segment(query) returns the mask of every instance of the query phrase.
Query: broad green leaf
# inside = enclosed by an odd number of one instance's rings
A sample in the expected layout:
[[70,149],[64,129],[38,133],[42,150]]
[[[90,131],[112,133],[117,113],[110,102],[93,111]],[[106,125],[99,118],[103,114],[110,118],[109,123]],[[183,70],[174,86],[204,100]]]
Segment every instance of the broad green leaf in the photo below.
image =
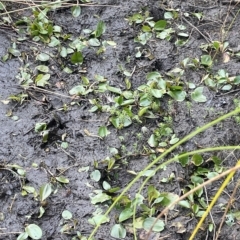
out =
[[170,12],[165,12],[164,14],[164,18],[167,19],[173,19],[174,15]]
[[180,200],[178,204],[183,207],[187,208],[191,208],[191,204],[188,202],[190,201],[184,200],[181,201]]
[[168,93],[171,97],[177,101],[183,101],[184,100],[186,96],[186,92],[184,91],[169,91]]
[[8,51],[10,53],[14,56],[16,57],[21,56],[21,52],[18,50],[14,48],[9,48]]
[[111,86],[107,86],[107,90],[108,90],[114,93],[121,94],[122,94],[122,92],[120,88],[113,87]]
[[99,224],[102,224],[110,221],[110,218],[106,216],[101,214],[98,214],[93,217],[89,219],[88,220],[89,223],[95,226]]
[[194,92],[191,93],[191,97],[193,101],[194,100],[196,102],[205,102],[207,101],[206,96],[203,95],[203,89],[205,88],[201,87],[199,87],[195,89]]
[[26,232],[29,236],[30,237],[33,239],[41,239],[42,237],[42,231],[40,227],[35,224],[32,224],[28,225],[25,229]]
[[71,10],[73,17],[78,17],[81,13],[81,7],[79,6],[73,6],[71,9]]
[[48,81],[50,78],[50,74],[41,74],[37,75],[37,76],[35,80],[36,85],[42,87],[43,87],[47,84],[49,84]]
[[34,193],[35,192],[35,188],[30,186],[26,186],[26,185],[21,188],[23,189],[29,193]]
[[178,160],[180,164],[184,167],[189,164],[189,156],[185,156],[185,157],[178,158],[180,159]]
[[18,237],[17,240],[24,240],[28,238],[28,234],[25,232],[21,233]]
[[100,20],[97,25],[97,27],[95,33],[95,37],[98,38],[99,37],[105,32],[106,28],[105,23],[101,20]]
[[100,41],[96,38],[91,38],[88,42],[90,46],[96,47],[101,45]]
[[67,58],[68,53],[66,48],[65,47],[61,47],[61,49],[60,53],[61,57],[65,58],[66,56]]
[[86,90],[84,86],[83,85],[79,85],[74,87],[69,91],[70,96],[71,95],[85,95],[86,94]]
[[126,208],[120,213],[119,218],[119,222],[122,222],[130,218],[133,214],[133,209],[131,208]]
[[38,65],[36,68],[37,70],[42,72],[47,73],[49,72],[49,67],[44,65]]
[[202,55],[201,58],[201,64],[204,66],[210,67],[211,66],[213,62],[211,56],[209,55]]
[[48,61],[50,57],[49,55],[44,53],[39,53],[41,54],[37,55],[37,60],[42,61]]
[[202,156],[199,154],[195,154],[191,157],[193,158],[191,159],[193,163],[195,166],[199,166],[204,162]]
[[93,197],[91,197],[91,203],[93,204],[102,203],[111,199],[111,196],[110,196],[105,193],[100,193],[98,194]]
[[162,90],[156,89],[151,89],[151,92],[153,96],[157,98],[161,98],[163,94]]
[[160,20],[156,22],[154,26],[154,29],[158,31],[164,30],[167,24],[167,21],[165,20]]
[[[150,227],[153,227],[152,230],[152,231],[156,232],[160,232],[164,230],[164,226],[165,226],[164,222],[162,220],[158,220],[154,217],[148,217],[150,218],[146,218],[143,223],[143,228],[147,231],[148,231],[152,228]],[[154,223],[156,221],[155,225]],[[154,226],[152,225],[154,224]]]
[[36,123],[35,126],[35,132],[40,132],[47,129],[47,124],[45,123]]
[[111,186],[108,182],[104,181],[103,182],[103,189],[106,190],[112,189],[111,188]]
[[38,218],[41,218],[45,212],[45,209],[41,206],[40,205],[39,214]]
[[90,174],[90,178],[95,181],[98,182],[101,178],[101,174],[99,170],[95,170]]
[[83,61],[83,56],[81,52],[76,52],[72,54],[71,58],[71,62],[74,64],[80,63],[80,65]]
[[157,147],[158,145],[158,143],[154,134],[152,134],[148,140],[148,143],[150,147]]
[[55,47],[61,44],[60,43],[60,42],[56,37],[52,36],[51,39],[50,43],[47,45],[50,47]]
[[43,201],[48,197],[49,197],[52,192],[52,187],[50,183],[47,183],[43,185],[40,187],[39,194],[41,203]]
[[62,141],[61,146],[63,149],[67,149],[68,147],[68,142],[63,142]]
[[112,227],[111,232],[111,236],[118,239],[122,239],[126,237],[126,231],[122,225],[120,224],[116,224]]
[[69,183],[69,179],[63,176],[60,176],[56,177],[56,179],[58,182],[65,183]]
[[65,209],[62,213],[62,218],[66,220],[72,219],[72,213],[70,211],[66,210]]
[[103,138],[110,134],[112,132],[108,131],[108,130],[106,126],[101,126],[98,131],[98,135]]

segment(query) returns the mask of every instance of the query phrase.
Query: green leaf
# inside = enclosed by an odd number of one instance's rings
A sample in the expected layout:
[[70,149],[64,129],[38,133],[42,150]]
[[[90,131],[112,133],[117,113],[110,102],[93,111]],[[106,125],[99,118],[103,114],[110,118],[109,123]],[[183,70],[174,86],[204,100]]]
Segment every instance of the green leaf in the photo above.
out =
[[49,67],[44,65],[38,65],[36,68],[37,70],[45,73],[49,72]]
[[164,18],[167,19],[173,19],[174,15],[170,12],[165,12],[164,14]]
[[151,91],[152,95],[156,98],[161,98],[163,94],[162,90],[156,89],[151,89]]
[[164,30],[167,24],[167,21],[165,20],[160,20],[156,22],[154,26],[154,29],[158,31]]
[[188,209],[191,208],[191,204],[188,202],[190,201],[184,200],[181,201],[180,200],[178,204],[183,207],[188,208]]
[[[147,231],[148,231],[152,228],[150,227],[153,227],[152,230],[152,231],[156,232],[160,232],[164,230],[164,226],[165,226],[164,222],[161,220],[157,220],[157,218],[153,217],[148,217],[150,218],[146,218],[143,223],[143,228]],[[156,221],[155,225],[154,223]],[[152,225],[154,224],[154,226]]]
[[86,94],[86,90],[84,86],[83,85],[79,85],[74,87],[69,91],[70,96],[71,95],[85,95]]
[[21,52],[18,50],[14,48],[9,48],[8,51],[10,53],[14,56],[16,57],[21,56]]
[[63,142],[62,141],[61,146],[63,149],[67,149],[68,147],[68,142]]
[[36,85],[42,87],[43,87],[47,84],[49,84],[48,81],[50,78],[50,74],[41,74],[37,75],[37,76],[35,80]]
[[133,214],[133,209],[131,208],[126,208],[120,213],[119,218],[119,222],[122,222],[130,218]]
[[26,233],[33,239],[41,239],[42,237],[42,231],[40,227],[35,224],[32,224],[28,225],[25,229]]
[[207,101],[206,96],[203,95],[203,89],[205,88],[201,87],[199,87],[195,89],[194,92],[191,93],[191,97],[193,101],[194,100],[196,102],[205,102]]
[[102,20],[98,22],[96,30],[94,33],[95,33],[95,37],[98,38],[99,37],[105,32],[106,28],[105,24]]
[[68,54],[67,49],[64,47],[62,47],[60,53],[61,57],[65,58]]
[[95,170],[90,174],[90,178],[95,181],[98,182],[101,178],[101,174],[99,170]]
[[65,183],[69,183],[69,179],[63,176],[60,176],[56,177],[56,179],[58,182]]
[[79,6],[73,6],[71,9],[71,10],[73,17],[78,17],[81,13],[81,7]]
[[157,147],[158,145],[157,139],[156,138],[154,134],[152,134],[148,140],[148,143],[150,147]]
[[102,193],[102,192],[98,194],[93,197],[91,197],[91,203],[93,204],[102,203],[111,199],[111,196],[110,196],[105,193]]
[[107,86],[107,90],[108,90],[114,93],[118,94],[122,94],[122,92],[120,88],[113,87],[111,86]]
[[191,159],[193,163],[195,166],[199,166],[203,163],[203,159],[201,155],[197,154],[195,154],[191,157],[193,158]]
[[126,237],[126,231],[122,225],[120,224],[116,224],[112,227],[111,232],[111,236],[118,239],[121,239]]
[[70,211],[66,210],[65,209],[62,213],[62,218],[66,220],[72,219],[72,213]]
[[204,66],[210,67],[211,66],[213,62],[211,56],[209,55],[202,55],[201,58],[201,64]]
[[184,91],[169,91],[168,93],[171,97],[177,101],[183,101],[184,100],[186,96],[186,92]]
[[37,55],[37,60],[42,61],[48,61],[50,57],[49,55],[44,53],[39,53],[41,54]]
[[96,47],[101,45],[100,41],[96,38],[91,38],[88,42],[90,46]]
[[103,189],[106,190],[112,189],[111,188],[111,186],[108,182],[104,181],[103,182]]
[[89,223],[95,226],[99,224],[102,224],[110,221],[110,218],[106,216],[101,214],[98,214],[96,215],[87,221],[89,222]]
[[184,167],[189,164],[189,156],[187,156],[179,158],[179,163]]
[[81,52],[74,52],[71,57],[71,62],[74,64],[81,63],[79,64],[83,63],[83,56]]
[[108,131],[108,130],[106,126],[101,126],[98,131],[98,135],[103,138],[110,134],[112,132]]
[[41,218],[45,212],[45,209],[41,206],[40,205],[39,214],[38,218]]
[[43,201],[48,197],[49,197],[52,192],[52,188],[50,183],[47,183],[43,185],[40,187],[39,194],[41,203]]
[[22,233],[18,236],[17,240],[24,240],[28,238],[28,234],[25,232],[23,233]]
[[36,123],[35,126],[35,132],[40,132],[47,129],[47,124],[45,123]]
[[51,38],[51,42],[47,45],[50,47],[55,47],[59,45],[60,45],[60,41],[55,37],[52,36]]

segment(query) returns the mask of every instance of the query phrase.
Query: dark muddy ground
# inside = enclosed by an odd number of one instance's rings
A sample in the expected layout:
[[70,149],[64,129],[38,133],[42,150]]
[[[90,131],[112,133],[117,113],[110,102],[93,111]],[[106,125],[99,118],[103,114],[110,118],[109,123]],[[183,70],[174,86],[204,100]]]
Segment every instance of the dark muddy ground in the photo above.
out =
[[[96,134],[100,126],[108,124],[108,114],[88,112],[91,106],[86,100],[79,101],[80,106],[74,105],[67,112],[57,110],[66,103],[70,103],[72,99],[51,94],[40,93],[33,90],[29,99],[21,105],[14,103],[5,104],[1,101],[0,127],[1,135],[0,154],[0,200],[1,204],[0,212],[5,217],[0,223],[0,239],[17,239],[18,232],[22,232],[28,223],[35,223],[41,227],[44,234],[42,239],[71,239],[79,230],[83,235],[88,236],[93,228],[88,222],[96,207],[91,204],[89,196],[94,190],[101,188],[99,184],[90,179],[89,174],[94,168],[94,161],[99,162],[111,155],[109,148],[116,148],[120,150],[123,143],[127,148],[126,152],[133,152],[132,156],[126,157],[127,164],[120,162],[121,167],[117,171],[119,177],[111,183],[122,188],[134,177],[126,170],[139,171],[150,162],[149,157],[138,155],[153,130],[162,119],[147,120],[144,124],[150,131],[144,139],[138,141],[137,136],[142,127],[139,123],[135,123],[126,129],[117,130],[111,126],[107,127],[112,133],[103,140],[86,135],[84,129]],[[117,48],[108,48],[103,55],[97,56],[94,50],[87,50],[84,54],[85,58],[83,66],[89,79],[93,79],[94,75],[99,74],[107,78],[113,86],[121,87],[125,84],[117,66],[121,64],[132,70],[136,68],[131,79],[133,89],[144,83],[146,74],[151,71],[166,72],[178,66],[180,61],[187,57],[199,57],[203,54],[199,46],[206,41],[194,26],[208,39],[216,40],[220,39],[220,30],[229,7],[231,13],[225,25],[230,24],[239,7],[216,1],[164,1],[129,1],[107,0],[100,3],[115,6],[99,7],[83,7],[81,15],[75,19],[67,8],[52,13],[51,17],[57,25],[62,26],[65,32],[78,36],[84,28],[94,28],[98,21],[96,14],[106,23],[106,31],[101,38],[117,42]],[[155,57],[151,60],[145,57],[138,59],[134,57],[136,52],[135,47],[141,46],[133,41],[139,30],[129,25],[125,18],[134,13],[148,9],[155,20],[162,19],[164,11],[163,6],[180,10],[182,14],[186,12],[203,12],[204,20],[200,23],[194,18],[189,18],[190,24],[185,22],[183,17],[179,16],[178,23],[184,22],[191,34],[188,43],[182,47],[175,47],[174,39],[169,42],[164,40],[154,39],[148,42],[144,47],[152,52]],[[173,117],[174,125],[174,131],[179,138],[183,137],[199,126],[203,125],[234,108],[233,99],[239,99],[239,92],[235,91],[227,94],[217,93],[205,87],[204,93],[208,99],[206,103],[195,103],[190,101],[176,102],[168,107],[168,99],[164,100],[163,107]],[[239,126],[233,119],[229,119],[208,130],[181,146],[180,151],[187,151],[202,147],[239,144]],[[17,164],[26,169],[26,176],[25,183],[30,185],[37,189],[65,169],[64,176],[69,179],[69,183],[64,185],[58,184],[58,191],[50,196],[47,200],[46,213],[38,219],[39,204],[30,194],[26,197],[21,195],[21,182],[17,175],[8,169],[6,164]],[[193,169],[182,168],[180,164],[172,164],[164,171],[160,172],[149,182],[158,187],[159,191],[171,192],[179,194],[190,178]],[[179,208],[179,215],[169,221],[164,231],[159,234],[154,234],[152,239],[188,239],[198,220],[190,216],[188,211]],[[0,94],[1,100],[6,100],[9,95],[22,92],[15,77],[23,64],[18,58],[14,58],[0,64]],[[61,71],[60,66],[53,62],[52,67],[53,74],[49,90],[69,96],[68,91],[79,82],[81,74],[76,72],[69,75]],[[229,75],[240,75],[239,59],[235,57],[231,58],[229,62],[224,63],[220,55],[213,70],[226,69]],[[238,29],[240,19],[238,15],[227,37],[230,48],[237,52],[239,48],[240,33]],[[60,234],[62,221],[61,214],[64,209],[71,211],[76,222],[76,226],[67,234]],[[51,132],[49,141],[43,145],[41,136],[35,133],[33,129],[36,123],[44,121],[50,123]],[[14,31],[1,29],[0,36],[0,57],[5,54],[15,35]],[[240,239],[240,226],[236,222],[232,227],[224,225],[219,239]],[[102,225],[96,235],[96,239],[113,239],[109,234],[111,227],[114,223],[117,212],[112,211],[110,223]],[[225,167],[233,166],[239,157],[238,151],[233,153],[226,152],[217,154],[224,162]],[[186,75],[186,81],[190,81],[200,86],[203,72],[189,70]],[[237,173],[233,180],[219,200],[219,203],[226,204],[239,176]],[[212,210],[212,217],[216,226],[220,223],[224,210],[218,206]],[[163,184],[158,181],[174,172],[179,178],[168,184]],[[204,229],[200,231],[196,239],[213,239],[213,234]],[[220,182],[207,186],[207,198],[211,199]],[[59,146],[63,133],[67,134],[66,140],[70,145],[64,152]],[[185,231],[178,233],[178,229],[173,225],[182,222]],[[16,121],[5,115],[10,111],[20,119]],[[79,167],[90,167],[89,172],[78,172]],[[31,41],[21,45],[22,50],[27,51]],[[63,89],[59,89],[54,85],[61,81],[65,84]],[[133,196],[139,186],[135,186],[129,194]],[[126,239],[133,239],[133,235],[128,231]],[[237,210],[240,206],[237,200],[233,207]],[[138,232],[138,239],[143,239],[143,232]],[[61,125],[55,118],[56,113],[61,120]],[[33,163],[38,164],[39,168],[32,168]],[[138,142],[137,150],[133,147],[135,142]],[[120,141],[119,136],[124,136],[124,142]],[[213,167],[207,162],[205,167]],[[127,56],[131,60],[126,64]],[[45,97],[47,101],[39,101]]]

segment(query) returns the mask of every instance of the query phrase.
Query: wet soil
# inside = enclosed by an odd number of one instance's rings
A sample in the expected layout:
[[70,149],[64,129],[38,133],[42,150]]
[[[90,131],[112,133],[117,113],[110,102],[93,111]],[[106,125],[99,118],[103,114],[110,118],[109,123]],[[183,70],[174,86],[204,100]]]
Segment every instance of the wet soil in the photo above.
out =
[[[15,239],[28,223],[35,223],[41,227],[44,234],[42,239],[72,239],[78,230],[87,237],[93,228],[88,222],[96,208],[90,201],[89,194],[100,188],[99,184],[90,179],[89,174],[94,168],[94,162],[99,162],[111,155],[110,148],[120,149],[123,144],[127,147],[126,153],[134,153],[124,159],[128,164],[120,163],[120,167],[114,175],[111,184],[123,188],[134,177],[126,171],[139,171],[151,161],[148,157],[137,154],[147,142],[149,134],[139,141],[136,137],[142,126],[136,122],[126,129],[118,130],[109,125],[110,134],[104,140],[86,135],[85,129],[96,135],[99,127],[108,124],[109,114],[88,112],[91,106],[86,100],[79,101],[79,106],[75,105],[65,112],[57,110],[72,101],[67,91],[79,82],[81,73],[75,72],[69,75],[63,72],[58,65],[53,63],[54,72],[49,90],[62,94],[62,98],[53,94],[40,93],[33,90],[28,100],[21,104],[0,102],[0,113],[0,211],[4,217],[0,224],[0,239]],[[187,57],[200,57],[203,53],[199,46],[207,41],[203,36],[210,40],[221,40],[220,32],[228,9],[231,13],[225,25],[229,25],[237,13],[238,7],[217,1],[170,1],[170,3],[152,0],[147,1],[135,0],[131,1],[105,0],[100,3],[113,6],[99,7],[83,7],[81,15],[77,18],[73,18],[69,9],[62,9],[52,13],[51,17],[57,25],[62,26],[65,32],[78,36],[86,28],[93,29],[97,24],[99,16],[106,24],[107,29],[102,39],[111,40],[117,43],[117,48],[108,48],[104,54],[97,56],[94,49],[86,50],[83,67],[89,80],[97,74],[107,77],[112,86],[124,87],[124,77],[120,75],[118,66],[122,64],[128,69],[136,69],[131,79],[133,89],[145,82],[146,73],[153,71],[166,72],[178,66],[180,61]],[[139,30],[127,23],[126,17],[142,10],[149,10],[154,20],[161,20],[166,6],[179,10],[179,14],[190,12],[203,12],[204,20],[200,22],[191,16],[188,23],[180,16],[177,24],[184,23],[191,34],[188,43],[182,47],[176,47],[173,40],[169,42],[164,40],[154,39],[148,42],[144,47],[154,55],[154,59],[143,58],[135,59],[136,47],[141,46],[133,41]],[[208,100],[205,104],[190,102],[174,102],[170,109],[167,104],[169,99],[163,100],[163,106],[173,118],[175,134],[181,138],[197,128],[234,109],[233,99],[239,99],[239,92],[226,93],[216,92],[205,87],[204,92]],[[231,118],[202,133],[180,147],[176,153],[209,146],[232,145],[239,145],[239,125]],[[23,181],[14,171],[5,166],[9,164],[18,164],[26,170],[25,184],[29,184],[36,189],[48,182],[64,170],[64,176],[70,180],[68,184],[57,184],[57,191],[47,199],[46,212],[42,217],[38,218],[40,203],[30,196],[21,196],[21,185]],[[194,170],[183,168],[177,163],[168,166],[166,170],[158,173],[149,183],[157,186],[159,191],[171,192],[182,195],[181,190],[187,185]],[[178,216],[169,221],[162,234],[153,234],[152,239],[188,239],[198,220],[198,219],[189,215],[189,211],[179,208]],[[0,100],[5,100],[12,94],[16,94],[22,91],[18,86],[18,81],[15,77],[23,63],[16,57],[4,62],[0,62]],[[237,173],[233,180],[219,200],[219,204],[212,210],[212,217],[216,226],[220,223],[224,210],[218,205],[227,203],[239,176]],[[215,63],[213,71],[225,68],[230,75],[240,75],[239,60],[235,57],[225,64],[219,55],[219,61]],[[237,14],[233,25],[230,29],[226,39],[233,50],[238,51],[240,35],[238,29],[240,18]],[[73,213],[76,226],[66,234],[61,234],[62,221],[61,212],[66,209]],[[51,128],[50,140],[43,145],[42,137],[34,132],[34,125],[39,122],[47,122]],[[111,214],[110,223],[103,225],[96,234],[96,239],[115,239],[110,236],[110,230],[118,213],[115,209]],[[240,239],[239,224],[231,226],[224,225],[219,239]],[[0,31],[0,57],[4,56],[11,44],[12,32]],[[239,152],[224,152],[216,153],[224,162],[224,167],[233,166],[239,157]],[[188,70],[186,80],[201,86],[202,70]],[[221,182],[207,186],[206,198],[211,199]],[[144,121],[144,126],[153,131],[162,118]],[[213,239],[213,233],[205,229],[200,231],[196,239]],[[173,171],[178,177],[173,182],[164,184],[158,181],[170,175]],[[69,146],[65,151],[59,146],[64,133]],[[17,122],[5,115],[10,111],[18,118]],[[185,229],[182,233],[175,225],[181,221]],[[90,167],[90,172],[78,172],[79,167]],[[128,193],[133,197],[138,188],[138,184]],[[63,89],[57,88],[55,84],[61,81],[65,84]],[[132,233],[128,231],[126,239],[133,239]],[[233,207],[239,209],[240,203],[236,200]],[[143,240],[143,232],[138,232],[138,238]],[[38,168],[31,167],[33,163],[38,164]],[[206,163],[205,167],[212,168],[211,164]],[[124,141],[119,140],[119,136],[124,136]],[[133,146],[138,141],[137,151]],[[26,49],[29,43],[21,48]],[[127,58],[131,59],[126,63]]]

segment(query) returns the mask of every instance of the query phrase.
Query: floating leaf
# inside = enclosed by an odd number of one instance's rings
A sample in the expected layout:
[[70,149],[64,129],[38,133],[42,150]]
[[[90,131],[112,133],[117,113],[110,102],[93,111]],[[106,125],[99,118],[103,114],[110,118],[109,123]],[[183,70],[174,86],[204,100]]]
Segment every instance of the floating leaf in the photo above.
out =
[[40,227],[35,224],[32,224],[28,225],[25,229],[25,230],[29,236],[33,239],[41,239],[42,237],[42,231]]
[[52,192],[52,188],[50,183],[47,183],[41,186],[39,192],[40,200],[41,202],[45,200]]
[[67,220],[72,219],[72,213],[70,211],[66,210],[65,209],[62,213],[62,215],[63,219]]
[[203,89],[205,88],[201,87],[199,87],[195,89],[194,92],[191,93],[191,98],[196,102],[205,102],[207,101],[206,96],[203,95]]
[[115,238],[121,239],[126,237],[126,231],[122,225],[120,224],[116,224],[112,227],[111,232],[111,236]]

